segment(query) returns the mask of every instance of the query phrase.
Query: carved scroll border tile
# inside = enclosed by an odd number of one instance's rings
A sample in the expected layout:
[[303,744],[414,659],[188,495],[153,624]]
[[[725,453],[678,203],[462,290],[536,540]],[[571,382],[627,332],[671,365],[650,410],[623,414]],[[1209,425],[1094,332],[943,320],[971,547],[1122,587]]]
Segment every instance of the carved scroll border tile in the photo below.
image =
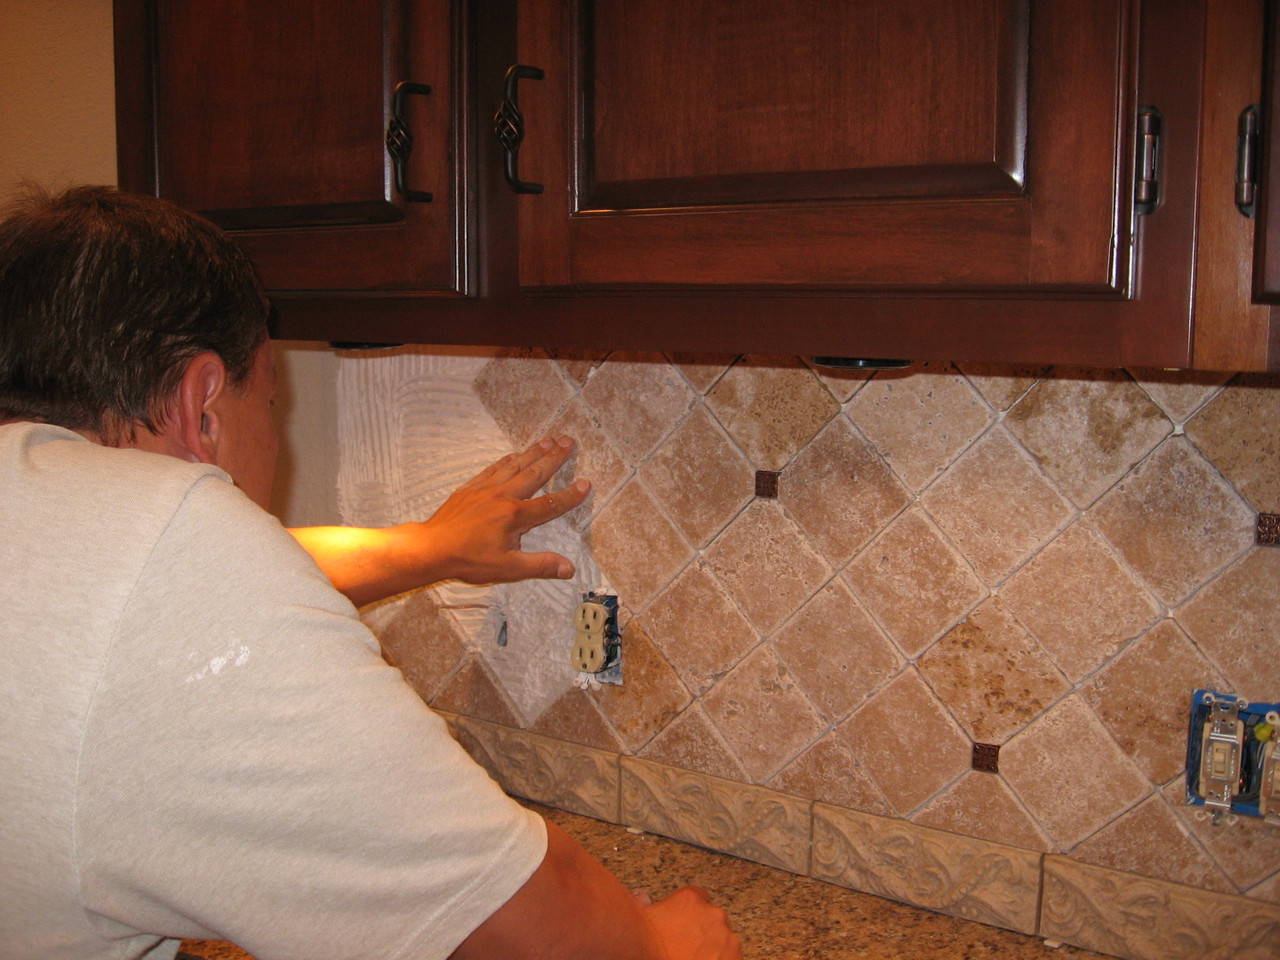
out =
[[813,876],[819,879],[953,916],[1035,935],[1040,882],[1040,855],[1031,851],[961,836],[895,819],[879,817],[822,804],[814,804]]
[[1211,892],[1080,863],[1063,856],[1047,856],[1041,928],[1042,935],[1101,952],[1141,960],[1275,960],[1280,954],[1280,906],[1239,896]]
[[636,758],[622,757],[622,821],[631,826],[800,874],[807,873],[810,842],[810,820],[809,801],[761,788]]
[[467,751],[508,793],[560,809],[611,822],[619,822],[619,790],[618,757],[614,754],[467,717],[458,717],[459,740]]

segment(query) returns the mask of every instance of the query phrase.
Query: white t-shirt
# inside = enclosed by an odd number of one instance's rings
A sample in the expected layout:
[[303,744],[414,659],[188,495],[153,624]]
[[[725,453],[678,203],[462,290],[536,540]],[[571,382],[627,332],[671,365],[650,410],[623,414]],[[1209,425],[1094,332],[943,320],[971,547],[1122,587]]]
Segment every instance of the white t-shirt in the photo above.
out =
[[169,958],[183,937],[229,939],[263,960],[279,958],[442,958],[519,889],[541,862],[547,845],[542,820],[505,797],[449,736],[443,723],[380,657],[376,640],[288,532],[245,497],[219,469],[140,451],[107,449],[54,426],[0,425],[0,960]]

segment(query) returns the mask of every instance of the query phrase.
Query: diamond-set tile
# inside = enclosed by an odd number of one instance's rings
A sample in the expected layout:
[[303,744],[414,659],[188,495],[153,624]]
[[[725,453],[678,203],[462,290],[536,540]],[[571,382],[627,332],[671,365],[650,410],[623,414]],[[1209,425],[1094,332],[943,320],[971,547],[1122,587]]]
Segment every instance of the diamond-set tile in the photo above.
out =
[[483,367],[473,380],[473,389],[487,410],[517,450],[523,450],[537,440],[545,431],[547,425],[573,397],[572,388],[545,351],[505,351]]
[[582,389],[581,398],[589,405],[608,434],[633,466],[642,462],[686,415],[694,402],[695,395],[683,377],[659,354],[619,353],[612,354],[594,370]]
[[1186,425],[1187,436],[1249,503],[1256,512],[1280,513],[1280,416],[1280,377],[1247,377],[1219,394]]
[[1009,412],[1004,423],[1038,461],[1044,471],[1081,509],[1088,507],[1172,431],[1172,424],[1147,394],[1122,371],[1108,372],[1063,370],[1039,381]]
[[797,360],[743,357],[725,373],[707,395],[707,405],[758,469],[781,470],[839,410],[839,405],[809,369]]
[[1026,850],[1046,852],[1052,849],[1052,844],[1018,801],[1002,777],[982,772],[970,771],[912,816],[912,822],[965,836],[1007,844]]
[[641,607],[672,579],[693,556],[693,552],[677,529],[659,508],[651,496],[638,481],[632,480],[601,511],[591,526],[590,535],[593,555],[603,571],[618,588],[622,601],[634,608]]

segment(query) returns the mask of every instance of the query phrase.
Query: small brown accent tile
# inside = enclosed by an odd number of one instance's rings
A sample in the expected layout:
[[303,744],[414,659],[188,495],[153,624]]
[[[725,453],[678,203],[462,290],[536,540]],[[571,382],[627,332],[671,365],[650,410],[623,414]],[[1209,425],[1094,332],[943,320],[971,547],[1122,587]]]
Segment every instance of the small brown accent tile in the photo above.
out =
[[755,474],[755,497],[774,499],[778,498],[779,480],[780,474],[776,471],[757,470]]
[[705,553],[705,559],[725,589],[762,634],[775,630],[831,576],[830,568],[776,501],[756,499],[735,519]]
[[1251,545],[1254,535],[1255,515],[1211,465],[1183,438],[1172,438],[1099,501],[1090,514],[1098,527],[1132,568],[1167,606],[1175,606]]
[[973,743],[971,766],[974,770],[993,774],[999,772],[999,754],[1000,748],[999,744]]
[[1280,514],[1263,513],[1258,515],[1255,536],[1255,543],[1259,546],[1280,546]]

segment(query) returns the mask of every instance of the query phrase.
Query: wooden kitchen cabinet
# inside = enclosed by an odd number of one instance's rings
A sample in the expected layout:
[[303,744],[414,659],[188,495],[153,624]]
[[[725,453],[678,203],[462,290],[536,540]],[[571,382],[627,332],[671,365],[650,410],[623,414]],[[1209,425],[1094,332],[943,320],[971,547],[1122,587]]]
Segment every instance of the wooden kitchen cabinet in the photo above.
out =
[[[1255,232],[1219,209],[1218,180],[1235,178],[1234,99],[1262,99],[1262,0],[869,0],[833,5],[814,0],[395,0],[232,5],[218,26],[174,14],[190,0],[117,0],[119,110],[148,103],[144,121],[121,124],[121,181],[215,213],[254,255],[280,312],[282,335],[309,339],[994,361],[1104,366],[1264,369],[1280,366],[1275,321],[1252,287]],[[432,94],[414,98],[412,180],[434,194],[430,205],[399,198],[381,142],[391,90],[402,78],[431,84]],[[282,23],[318,21],[302,45]],[[252,121],[254,112],[288,118],[283,129]],[[1230,35],[1257,41],[1231,52]]]
[[[183,0],[115,0],[115,24],[120,182],[123,187],[153,193],[201,212],[229,230],[256,261],[266,286],[272,290],[404,290],[466,294],[474,282],[473,193],[467,181],[465,75],[467,68],[465,26],[449,0],[221,0],[214,4]],[[399,175],[384,143],[401,81],[399,132],[407,131],[412,143]]]

